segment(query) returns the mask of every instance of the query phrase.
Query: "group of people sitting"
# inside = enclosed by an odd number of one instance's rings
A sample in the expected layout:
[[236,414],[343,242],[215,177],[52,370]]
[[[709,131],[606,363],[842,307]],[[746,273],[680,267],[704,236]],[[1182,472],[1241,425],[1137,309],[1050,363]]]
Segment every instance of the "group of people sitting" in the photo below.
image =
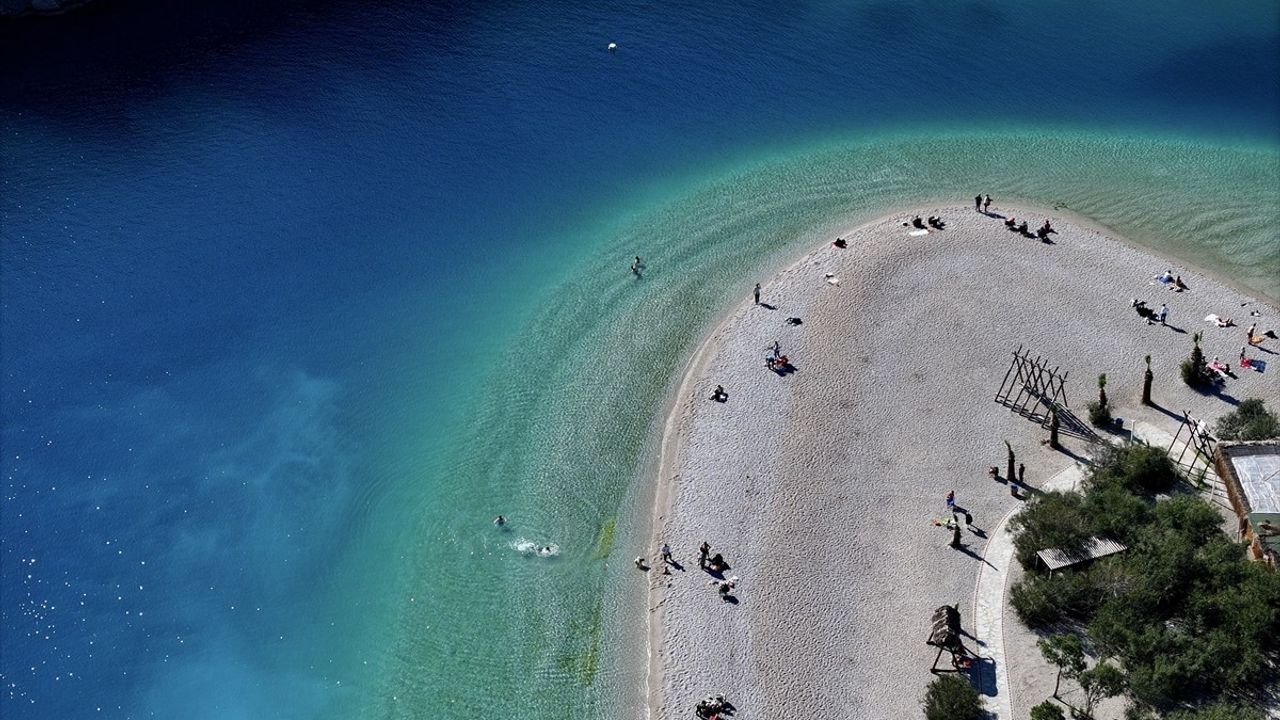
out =
[[[1005,221],[1004,224],[1009,230],[1018,232],[1029,237],[1032,235],[1029,231],[1029,225],[1025,220],[1019,223],[1015,216],[1010,215]],[[1047,241],[1050,234],[1056,234],[1057,232],[1051,225],[1050,220],[1046,219],[1041,227],[1033,235],[1043,241]]]
[[[920,216],[916,216],[911,221],[909,225],[918,229],[928,229],[929,227],[940,230],[945,228],[946,224],[940,217],[930,216],[923,221]],[[904,222],[904,226],[909,224]]]
[[694,709],[697,717],[703,720],[714,720],[731,715],[737,710],[731,703],[727,701],[723,695],[710,696],[698,702]]
[[717,402],[724,403],[728,401],[728,395],[722,385],[717,385],[710,398],[712,400]]
[[1156,277],[1156,281],[1161,283],[1167,285],[1176,292],[1182,292],[1190,289],[1184,282],[1180,275],[1174,275],[1171,270],[1167,270],[1165,274]]

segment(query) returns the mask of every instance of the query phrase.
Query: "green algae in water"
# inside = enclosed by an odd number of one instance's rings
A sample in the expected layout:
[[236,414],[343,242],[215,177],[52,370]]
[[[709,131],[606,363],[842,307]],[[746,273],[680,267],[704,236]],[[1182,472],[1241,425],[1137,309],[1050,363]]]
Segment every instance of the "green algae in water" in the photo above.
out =
[[611,517],[601,525],[600,531],[596,541],[594,557],[597,559],[603,559],[608,557],[612,551],[616,529],[616,517]]

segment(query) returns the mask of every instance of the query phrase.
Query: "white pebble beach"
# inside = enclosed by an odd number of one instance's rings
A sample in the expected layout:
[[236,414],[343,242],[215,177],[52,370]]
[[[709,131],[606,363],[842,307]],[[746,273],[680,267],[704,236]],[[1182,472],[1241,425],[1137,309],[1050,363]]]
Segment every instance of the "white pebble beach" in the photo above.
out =
[[[958,603],[965,628],[971,633],[975,587],[986,539],[967,533],[965,552],[948,547],[951,533],[931,521],[949,517],[943,500],[950,489],[980,528],[989,529],[1020,501],[986,474],[991,465],[1003,469],[1008,439],[1034,488],[1087,452],[1084,440],[1064,435],[1065,453],[1042,446],[1047,430],[993,401],[1019,345],[1067,372],[1068,406],[1087,423],[1086,404],[1097,397],[1097,376],[1106,372],[1113,414],[1175,432],[1183,409],[1211,423],[1246,397],[1280,400],[1280,342],[1270,340],[1248,354],[1269,363],[1265,373],[1237,367],[1249,323],[1280,332],[1280,316],[1273,301],[1261,301],[1207,274],[1126,243],[1104,230],[1041,208],[999,206],[990,211],[1025,218],[1033,230],[1050,217],[1057,231],[1049,245],[1007,229],[1000,219],[962,206],[915,208],[842,233],[849,247],[821,246],[762,284],[762,307],[752,304],[750,281],[743,286],[743,302],[723,315],[692,357],[671,406],[658,465],[653,547],[669,542],[682,569],[665,576],[653,550],[649,582],[650,705],[652,718],[689,718],[699,698],[720,693],[736,706],[738,719],[830,718],[916,718],[936,650],[925,644],[934,607]],[[1196,393],[1183,384],[1177,368],[1201,330],[1206,358],[1220,357],[1235,370],[1218,395]],[[697,546],[705,540],[724,555],[738,581],[735,604],[721,599],[698,564]],[[1143,322],[1131,306],[1134,298],[1169,307],[1168,326]],[[947,227],[917,238],[903,224],[915,215],[940,215]],[[1155,375],[1153,398],[1164,410],[1140,406],[1144,356],[1150,354]],[[781,377],[764,366],[775,340],[797,371]],[[1170,269],[1191,288],[1180,294],[1153,280]],[[1232,317],[1238,326],[1223,329],[1203,319],[1211,313]],[[724,385],[727,403],[709,400],[715,386]],[[965,641],[983,654],[982,637]]]

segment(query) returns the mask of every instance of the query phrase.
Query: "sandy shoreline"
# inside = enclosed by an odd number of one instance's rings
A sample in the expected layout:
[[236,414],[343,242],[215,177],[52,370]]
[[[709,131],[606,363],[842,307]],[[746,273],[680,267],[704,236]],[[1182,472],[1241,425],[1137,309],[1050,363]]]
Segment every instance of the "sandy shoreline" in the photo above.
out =
[[[1137,410],[1135,381],[1149,352],[1157,373],[1156,402],[1212,419],[1231,408],[1222,398],[1192,394],[1178,379],[1176,366],[1191,348],[1190,332],[1205,330],[1205,353],[1235,360],[1252,309],[1261,310],[1260,329],[1272,328],[1277,312],[1195,268],[1165,260],[1096,228],[1041,207],[993,208],[1038,223],[1051,216],[1059,232],[1050,246],[1008,231],[1000,221],[956,206],[918,209],[948,220],[947,230],[912,238],[900,224],[917,210],[886,216],[844,233],[849,249],[819,247],[762,284],[770,310],[744,302],[725,309],[692,355],[670,405],[658,461],[652,546],[669,541],[684,571],[649,572],[649,717],[686,717],[699,697],[722,692],[739,707],[738,717],[914,717],[933,653],[923,642],[931,608],[958,601],[967,625],[985,538],[970,535],[967,555],[945,547],[947,537],[929,522],[943,514],[943,495],[953,487],[980,527],[990,527],[1017,502],[983,473],[1002,460],[1004,438],[1013,442],[1033,484],[1071,464],[1071,457],[1039,447],[1042,430],[991,401],[1014,348],[1021,343],[1070,370],[1070,406],[1082,416],[1099,372],[1107,372],[1118,415],[1173,426],[1173,419],[1154,409]],[[704,539],[725,555],[741,582],[738,605],[720,601],[697,566],[696,545]],[[1226,392],[1238,397],[1280,395],[1280,365],[1227,382]],[[1132,296],[1171,307],[1170,327],[1144,325],[1128,306]],[[799,370],[781,378],[764,368],[765,348],[777,339]],[[1177,294],[1149,282],[1167,267],[1182,275],[1193,291]],[[1210,312],[1234,316],[1241,327],[1220,330],[1200,320]],[[722,405],[706,399],[715,384],[725,385],[731,399]],[[841,278],[839,286],[826,283],[826,272]],[[783,323],[787,317],[804,318],[798,327]]]

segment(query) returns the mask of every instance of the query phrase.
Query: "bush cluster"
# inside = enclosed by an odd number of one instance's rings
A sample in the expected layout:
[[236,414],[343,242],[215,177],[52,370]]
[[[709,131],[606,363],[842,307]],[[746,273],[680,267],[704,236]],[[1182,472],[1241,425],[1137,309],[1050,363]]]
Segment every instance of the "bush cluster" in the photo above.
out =
[[1256,398],[1250,398],[1241,402],[1236,410],[1219,419],[1216,430],[1222,439],[1240,441],[1268,440],[1280,437],[1280,422],[1275,415],[1267,409],[1263,400]]
[[[1280,575],[1246,559],[1243,548],[1220,530],[1222,519],[1215,508],[1193,494],[1157,499],[1156,493],[1169,490],[1179,478],[1162,449],[1131,445],[1108,452],[1098,459],[1085,481],[1083,493],[1048,493],[1034,499],[1014,521],[1016,555],[1028,572],[1010,591],[1010,602],[1023,621],[1035,629],[1069,622],[1083,628],[1089,643],[1105,656],[1116,658],[1126,674],[1129,695],[1141,707],[1166,712],[1181,706],[1206,706],[1204,718],[1220,717],[1209,712],[1215,700],[1246,696],[1280,679]],[[1036,550],[1079,546],[1097,534],[1127,544],[1128,551],[1049,576],[1035,565]]]
[[978,692],[967,679],[957,675],[946,675],[935,678],[929,685],[923,702],[926,720],[979,720],[983,715],[982,703]]

